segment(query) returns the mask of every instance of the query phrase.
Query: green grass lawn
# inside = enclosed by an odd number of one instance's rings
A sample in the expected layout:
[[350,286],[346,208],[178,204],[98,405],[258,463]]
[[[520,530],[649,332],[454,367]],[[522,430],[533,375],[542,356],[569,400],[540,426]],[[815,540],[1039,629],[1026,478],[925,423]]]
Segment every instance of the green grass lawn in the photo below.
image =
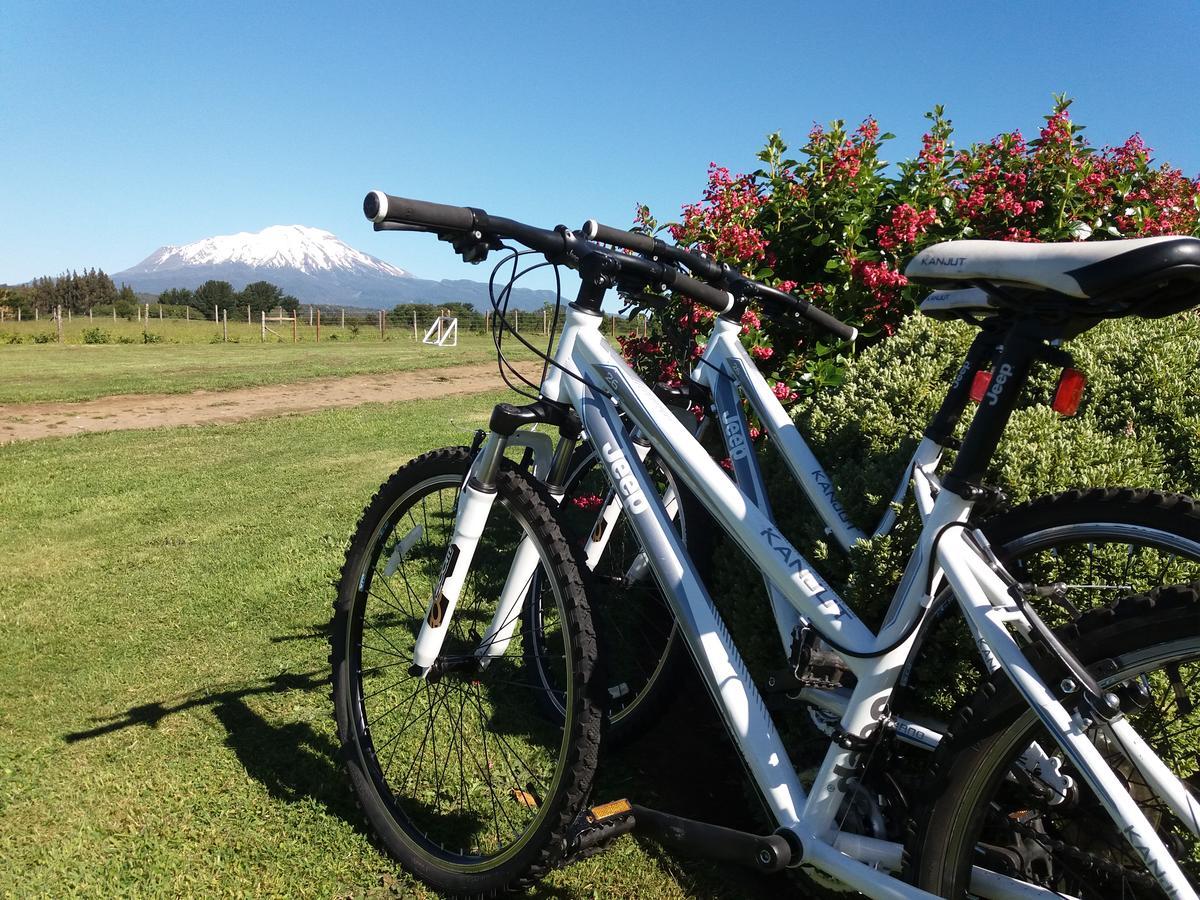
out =
[[[421,889],[368,842],[336,757],[329,703],[326,626],[343,547],[364,502],[383,478],[406,458],[433,446],[464,441],[484,422],[496,396],[480,396],[385,406],[368,406],[236,425],[90,435],[0,447],[0,632],[6,637],[0,678],[0,896],[425,896]],[[656,731],[628,749],[607,755],[598,800],[622,796],[699,817],[716,818],[738,808],[738,770],[696,687]],[[607,853],[552,875],[541,896],[734,897],[775,895],[785,884],[677,858],[648,843],[625,837]],[[712,753],[698,753],[697,742],[712,742]]]
[[[220,390],[249,386],[287,383],[320,377],[393,372],[493,361],[496,353],[489,335],[463,335],[457,347],[433,347],[397,335],[394,340],[308,343],[202,343],[132,345],[30,344],[0,346],[0,403],[85,400],[113,394],[184,393],[199,389]],[[532,359],[532,355],[512,341],[505,344],[505,352],[514,359]]]

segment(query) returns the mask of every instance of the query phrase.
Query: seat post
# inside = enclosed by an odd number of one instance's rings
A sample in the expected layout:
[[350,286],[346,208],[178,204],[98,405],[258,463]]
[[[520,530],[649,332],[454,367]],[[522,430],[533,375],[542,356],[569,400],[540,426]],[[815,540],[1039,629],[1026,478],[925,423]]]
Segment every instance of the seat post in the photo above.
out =
[[1003,335],[997,322],[993,319],[984,322],[979,333],[975,337],[937,412],[924,432],[924,436],[941,446],[953,446],[953,432],[968,403],[974,373],[991,360],[1001,342]]
[[989,387],[969,427],[951,471],[942,480],[943,487],[967,500],[976,500],[982,495],[981,483],[1033,366],[1046,350],[1045,341],[1056,336],[1047,333],[1047,324],[1033,319],[1020,319],[1014,323],[1003,340],[1000,357],[993,370]]

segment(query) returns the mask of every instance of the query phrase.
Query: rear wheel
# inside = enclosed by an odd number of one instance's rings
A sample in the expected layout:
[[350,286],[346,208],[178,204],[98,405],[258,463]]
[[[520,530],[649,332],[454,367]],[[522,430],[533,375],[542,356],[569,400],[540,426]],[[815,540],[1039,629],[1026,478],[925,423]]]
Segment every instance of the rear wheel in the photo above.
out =
[[[1021,581],[1045,587],[1058,585],[1054,598],[1036,598],[1031,601],[1047,624],[1060,627],[1087,611],[1107,605],[1121,597],[1180,582],[1200,580],[1200,508],[1191,497],[1145,490],[1109,488],[1067,492],[1036,499],[983,521],[979,526],[1011,573]],[[947,716],[954,707],[980,687],[985,676],[970,634],[948,589],[936,598],[934,609],[922,627],[921,649],[910,672],[901,680],[906,689],[896,699],[900,713]]]
[[[1161,897],[1166,895],[1031,710],[1021,702],[1003,675],[998,675],[961,709],[935,759],[930,782],[939,784],[939,795],[925,815],[916,817],[916,836],[909,849],[917,885],[940,896],[959,897],[969,890],[971,866],[979,863],[1057,892],[1085,898]],[[1196,791],[1200,786],[1200,587],[1192,584],[1125,598],[1111,607],[1094,610],[1063,631],[1074,653],[1090,668],[1104,687],[1132,699],[1128,720],[1169,767]],[[1180,865],[1193,888],[1200,886],[1200,842],[1147,787],[1138,770],[1094,727],[1088,732]],[[1046,757],[1034,771],[1021,758],[1036,745]],[[1034,658],[1045,650],[1039,645],[1028,651]]]
[[[594,634],[575,554],[557,526],[545,491],[507,461],[497,478],[497,496],[439,657],[441,675],[424,678],[410,674],[413,648],[453,532],[457,500],[470,458],[465,448],[430,452],[404,466],[381,487],[358,524],[342,573],[332,627],[333,692],[338,732],[351,782],[367,818],[384,847],[410,871],[438,890],[453,894],[491,895],[529,883],[560,860],[568,828],[586,801],[596,764],[602,710],[591,690],[597,656]],[[532,591],[542,611],[542,667],[536,677],[528,668],[523,647],[529,636],[519,626],[503,654],[481,669],[474,657],[519,542],[528,539],[536,547],[541,564]],[[564,715],[554,720],[543,715],[544,694],[551,694]]]

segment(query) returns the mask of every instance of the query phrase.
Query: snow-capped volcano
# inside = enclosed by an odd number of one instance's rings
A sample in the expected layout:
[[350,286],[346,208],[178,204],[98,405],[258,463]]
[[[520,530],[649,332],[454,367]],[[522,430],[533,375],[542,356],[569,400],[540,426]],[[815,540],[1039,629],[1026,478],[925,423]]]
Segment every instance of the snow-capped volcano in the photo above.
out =
[[[208,280],[229,281],[236,291],[255,281],[269,281],[303,302],[383,308],[406,302],[438,303],[466,302],[483,311],[489,304],[486,286],[473,281],[432,281],[416,278],[406,271],[347,245],[328,231],[301,225],[277,225],[258,231],[211,237],[181,246],[164,246],[131,268],[113,274],[113,279],[142,292],[157,293],[170,288],[196,288]],[[512,306],[523,309],[540,308],[544,302],[554,302],[551,291],[514,290]]]
[[408,274],[404,270],[350,247],[330,232],[301,225],[276,225],[255,233],[247,232],[212,237],[181,246],[165,246],[129,271],[154,272],[191,266],[217,266],[227,264],[241,264],[257,268],[290,268],[309,275],[338,270],[375,272],[387,276],[402,277]]

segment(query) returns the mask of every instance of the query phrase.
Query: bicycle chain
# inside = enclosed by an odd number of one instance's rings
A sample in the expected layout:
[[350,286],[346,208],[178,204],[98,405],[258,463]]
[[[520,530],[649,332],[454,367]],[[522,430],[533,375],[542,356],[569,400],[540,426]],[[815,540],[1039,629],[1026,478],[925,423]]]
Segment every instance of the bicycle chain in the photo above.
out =
[[1014,830],[1031,838],[1042,847],[1053,854],[1057,853],[1082,863],[1086,869],[1100,871],[1112,876],[1134,882],[1142,887],[1154,889],[1158,887],[1158,883],[1155,879],[1099,857],[1094,854],[1088,853],[1015,820],[1009,819],[1009,823]]

